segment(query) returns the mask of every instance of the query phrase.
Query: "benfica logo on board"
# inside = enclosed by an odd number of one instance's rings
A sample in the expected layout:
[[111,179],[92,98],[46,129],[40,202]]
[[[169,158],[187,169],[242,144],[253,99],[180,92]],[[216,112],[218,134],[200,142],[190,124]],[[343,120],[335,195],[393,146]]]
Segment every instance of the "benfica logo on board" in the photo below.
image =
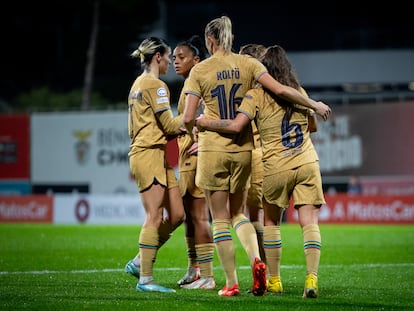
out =
[[90,143],[87,139],[92,135],[92,131],[90,130],[86,131],[76,130],[72,132],[74,136],[77,140],[74,147],[75,147],[75,155],[78,163],[81,164],[85,164],[89,160],[90,152]]

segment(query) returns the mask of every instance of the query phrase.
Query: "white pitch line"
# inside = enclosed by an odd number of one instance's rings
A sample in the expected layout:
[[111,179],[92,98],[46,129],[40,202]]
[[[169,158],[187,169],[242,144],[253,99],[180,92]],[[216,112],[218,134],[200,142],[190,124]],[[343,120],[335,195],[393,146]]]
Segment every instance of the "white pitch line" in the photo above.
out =
[[[104,273],[121,272],[125,271],[122,269],[94,269],[90,270],[80,270],[60,271],[52,270],[30,271],[0,271],[0,275],[28,274],[51,274],[70,273],[74,274],[93,273]],[[350,268],[358,269],[359,268],[384,268],[407,267],[414,267],[414,263],[392,263],[388,264],[374,263],[369,264],[362,264],[340,265],[320,265],[319,270],[327,269]],[[177,271],[184,270],[187,268],[170,267],[172,268],[154,268],[154,270],[165,271]],[[304,265],[282,265],[280,269],[299,269],[304,267]],[[252,268],[249,266],[240,266],[236,268],[239,270],[245,270]],[[220,269],[222,268],[217,266],[213,269]]]

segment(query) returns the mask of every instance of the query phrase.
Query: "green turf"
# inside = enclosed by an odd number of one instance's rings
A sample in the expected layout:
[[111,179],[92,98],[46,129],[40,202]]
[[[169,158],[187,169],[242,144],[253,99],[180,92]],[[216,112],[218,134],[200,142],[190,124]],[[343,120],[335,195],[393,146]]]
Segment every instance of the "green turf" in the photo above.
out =
[[[298,225],[282,225],[283,252],[282,265],[282,277],[285,293],[279,296],[268,293],[259,298],[247,293],[251,285],[251,275],[246,254],[237,241],[237,257],[239,282],[242,294],[237,297],[219,297],[217,291],[183,290],[176,287],[176,282],[185,272],[187,262],[183,227],[179,228],[159,252],[155,266],[154,277],[162,285],[177,288],[176,293],[139,293],[135,291],[136,279],[123,272],[124,264],[136,254],[139,229],[137,226],[103,226],[81,225],[68,226],[24,224],[1,224],[0,229],[0,310],[189,310],[193,311],[212,310],[332,310],[414,310],[414,226],[372,225],[321,225],[322,249],[319,276],[320,297],[316,299],[302,299],[305,270],[302,235]],[[219,289],[224,285],[224,276],[215,255],[215,278]]]

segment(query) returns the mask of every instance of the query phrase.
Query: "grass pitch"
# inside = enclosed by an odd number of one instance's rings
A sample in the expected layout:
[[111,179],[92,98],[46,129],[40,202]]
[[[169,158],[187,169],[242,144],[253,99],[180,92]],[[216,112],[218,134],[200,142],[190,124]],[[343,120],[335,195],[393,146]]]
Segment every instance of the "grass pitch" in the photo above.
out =
[[251,286],[252,278],[247,257],[235,235],[239,282],[242,294],[237,297],[219,297],[216,292],[224,285],[225,279],[216,255],[214,260],[217,289],[212,291],[179,289],[176,283],[186,271],[187,260],[183,226],[177,229],[170,240],[159,250],[154,272],[155,281],[165,286],[176,288],[177,293],[139,293],[135,291],[136,279],[126,274],[123,269],[127,261],[135,255],[140,227],[134,226],[72,225],[68,226],[29,224],[0,224],[0,310],[178,310],[182,311],[225,310],[414,310],[414,226],[374,225],[321,225],[322,249],[319,273],[319,299],[302,299],[305,272],[302,235],[298,224],[282,224],[283,255],[281,275],[285,292],[281,296],[268,293],[261,297],[255,297],[247,292]]

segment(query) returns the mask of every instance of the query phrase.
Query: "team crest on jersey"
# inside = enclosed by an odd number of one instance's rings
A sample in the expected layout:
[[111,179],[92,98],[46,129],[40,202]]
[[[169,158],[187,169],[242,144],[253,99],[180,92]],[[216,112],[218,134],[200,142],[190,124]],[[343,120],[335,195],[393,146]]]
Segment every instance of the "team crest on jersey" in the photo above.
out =
[[163,87],[161,87],[157,89],[157,95],[161,97],[167,96],[167,90]]

